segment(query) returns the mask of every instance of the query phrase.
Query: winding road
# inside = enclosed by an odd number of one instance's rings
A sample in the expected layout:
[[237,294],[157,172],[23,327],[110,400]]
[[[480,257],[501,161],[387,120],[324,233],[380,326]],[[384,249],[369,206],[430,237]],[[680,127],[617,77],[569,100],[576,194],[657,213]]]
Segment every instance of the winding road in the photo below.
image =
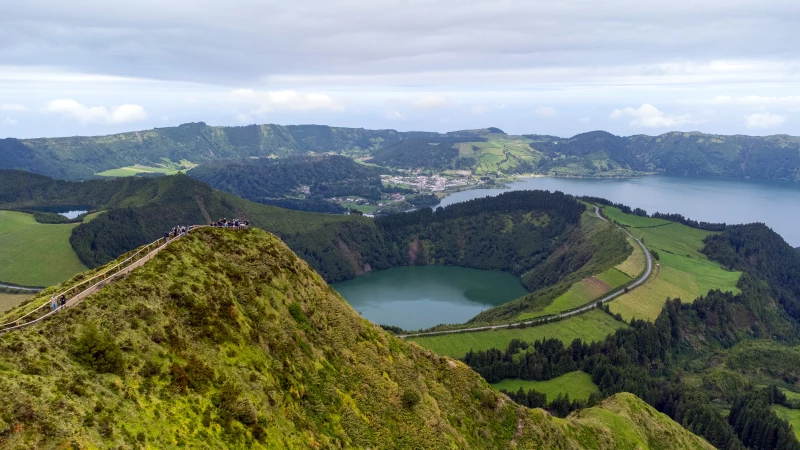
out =
[[[596,307],[598,303],[605,303],[623,294],[626,290],[623,289],[610,293],[599,299],[591,302],[581,307],[550,316],[512,323],[448,330],[414,333],[397,335],[397,337],[403,338],[457,333],[479,331],[483,331],[544,323],[551,320],[564,318],[583,313]],[[615,225],[638,243],[646,257],[646,270],[642,275],[627,287],[627,291],[634,289],[644,283],[652,273],[653,264],[651,255],[643,243],[622,226]],[[607,223],[609,220],[602,216],[599,207],[594,206],[597,217]]]

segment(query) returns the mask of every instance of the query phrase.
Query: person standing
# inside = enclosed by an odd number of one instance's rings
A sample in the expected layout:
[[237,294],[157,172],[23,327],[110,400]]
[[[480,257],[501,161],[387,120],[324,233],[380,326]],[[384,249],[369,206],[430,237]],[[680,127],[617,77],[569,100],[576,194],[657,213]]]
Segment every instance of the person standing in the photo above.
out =
[[60,307],[63,308],[65,307],[67,300],[65,295],[63,294],[62,294],[59,300],[60,302]]
[[53,294],[51,297],[51,311],[54,311],[58,306],[57,298],[56,294]]

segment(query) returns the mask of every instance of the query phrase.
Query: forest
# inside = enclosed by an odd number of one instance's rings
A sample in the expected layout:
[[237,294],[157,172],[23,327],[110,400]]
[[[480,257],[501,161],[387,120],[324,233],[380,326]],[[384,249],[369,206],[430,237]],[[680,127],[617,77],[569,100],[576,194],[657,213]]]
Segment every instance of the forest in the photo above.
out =
[[[389,188],[382,185],[380,175],[390,171],[379,167],[360,164],[347,157],[332,155],[318,155],[314,156],[295,156],[278,159],[258,159],[217,161],[189,170],[188,175],[213,187],[252,201],[299,210],[325,212],[344,212],[344,208],[324,200],[333,197],[356,196],[375,201],[380,200],[382,194],[399,192],[397,188]],[[301,190],[304,186],[309,192]]]

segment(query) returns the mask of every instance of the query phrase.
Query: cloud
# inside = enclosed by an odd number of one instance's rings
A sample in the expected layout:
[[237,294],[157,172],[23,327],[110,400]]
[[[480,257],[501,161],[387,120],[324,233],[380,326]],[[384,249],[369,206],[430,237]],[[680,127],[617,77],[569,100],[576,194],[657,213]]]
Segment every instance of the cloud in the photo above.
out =
[[773,128],[782,125],[786,120],[785,116],[769,113],[756,113],[745,117],[746,125],[749,128]]
[[553,107],[547,106],[539,106],[534,112],[537,116],[544,117],[552,117],[556,115],[556,111]]
[[6,117],[3,121],[2,123],[5,125],[12,126],[17,124],[18,122],[17,120],[10,117]]
[[302,93],[292,90],[270,91],[258,91],[251,89],[238,89],[230,92],[230,99],[235,102],[250,106],[254,108],[249,114],[261,115],[281,110],[300,111],[326,110],[333,111],[340,111],[344,110],[343,106],[336,102],[329,95],[318,93]]
[[427,94],[417,99],[413,104],[414,107],[421,110],[430,110],[443,108],[452,105],[452,101],[447,97],[440,94]]
[[406,120],[406,116],[400,112],[396,110],[393,110],[386,113],[385,117],[390,120],[397,120],[402,121]]
[[784,105],[789,106],[796,105],[800,105],[800,95],[796,96],[767,96],[751,95],[734,98],[730,96],[720,95],[709,101],[709,103],[724,104],[754,105],[758,106],[775,105],[779,106]]
[[681,115],[667,115],[651,104],[643,104],[639,109],[629,107],[622,109],[616,109],[610,114],[609,119],[616,120],[626,118],[631,118],[629,125],[636,127],[672,127],[683,124],[692,123],[691,116],[687,114]]
[[16,112],[27,111],[28,109],[25,105],[19,104],[3,104],[1,105],[0,106],[0,111],[11,111]]
[[49,102],[44,111],[52,113],[56,113],[76,119],[84,124],[98,123],[101,124],[120,124],[145,120],[148,116],[143,106],[134,104],[126,104],[109,108],[102,106],[87,107],[74,100],[68,99],[61,99]]
[[591,121],[591,117],[583,117],[577,120],[582,123],[587,123]]
[[477,115],[484,115],[488,110],[488,108],[484,106],[477,105],[470,108],[471,113]]

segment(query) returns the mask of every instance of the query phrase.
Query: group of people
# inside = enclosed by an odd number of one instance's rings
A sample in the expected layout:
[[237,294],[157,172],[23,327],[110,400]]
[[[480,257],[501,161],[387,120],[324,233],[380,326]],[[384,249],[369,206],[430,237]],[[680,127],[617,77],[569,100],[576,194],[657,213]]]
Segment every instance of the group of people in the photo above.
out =
[[57,309],[66,305],[67,299],[65,295],[63,294],[59,297],[55,294],[54,293],[51,297],[51,304],[50,302],[51,311],[53,311]]
[[217,222],[209,224],[211,227],[230,228],[245,228],[249,226],[249,222],[245,220],[234,219],[230,220],[225,218],[221,218]]
[[170,231],[166,232],[164,236],[166,241],[169,242],[170,239],[181,236],[184,234],[189,233],[191,229],[191,226],[174,226]]

